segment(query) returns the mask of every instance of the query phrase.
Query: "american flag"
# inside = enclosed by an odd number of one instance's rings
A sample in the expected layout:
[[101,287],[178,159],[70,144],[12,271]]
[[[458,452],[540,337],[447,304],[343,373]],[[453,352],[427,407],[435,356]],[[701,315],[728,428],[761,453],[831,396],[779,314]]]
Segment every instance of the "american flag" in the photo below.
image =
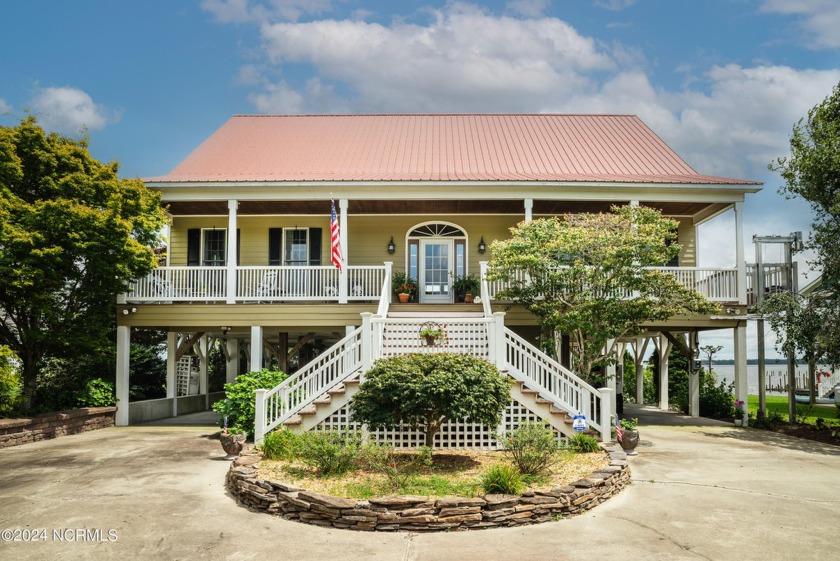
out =
[[623,431],[621,427],[620,426],[620,422],[618,418],[616,416],[615,423],[615,429],[618,442],[622,442],[623,435]]
[[340,239],[340,228],[335,209],[334,200],[331,200],[331,215],[330,222],[331,244],[331,258],[335,267],[342,271],[343,269]]

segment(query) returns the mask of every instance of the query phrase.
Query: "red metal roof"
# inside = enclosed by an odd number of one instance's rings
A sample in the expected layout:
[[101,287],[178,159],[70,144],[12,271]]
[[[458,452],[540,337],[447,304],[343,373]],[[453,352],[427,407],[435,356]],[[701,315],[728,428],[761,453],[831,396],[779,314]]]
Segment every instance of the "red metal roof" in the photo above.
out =
[[698,174],[636,116],[627,115],[488,114],[461,114],[453,115],[235,115],[167,175],[145,179],[152,183],[180,182],[466,181],[646,182],[650,183],[754,185],[758,183]]

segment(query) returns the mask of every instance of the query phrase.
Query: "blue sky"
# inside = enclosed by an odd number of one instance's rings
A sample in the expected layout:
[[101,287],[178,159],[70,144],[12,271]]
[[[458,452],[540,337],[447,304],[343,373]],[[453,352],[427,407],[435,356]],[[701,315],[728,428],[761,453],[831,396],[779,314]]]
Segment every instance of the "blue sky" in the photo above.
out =
[[[124,176],[151,176],[169,171],[228,118],[237,113],[516,112],[636,113],[700,172],[766,182],[765,191],[747,199],[745,236],[807,230],[810,219],[807,205],[778,196],[779,177],[767,170],[768,161],[785,154],[791,126],[840,81],[840,2],[829,0],[534,0],[451,2],[427,0],[147,0],[140,2],[42,0],[4,3],[0,54],[0,125],[13,125],[29,111],[36,114],[46,128],[75,135],[86,129],[95,158],[120,161]],[[701,265],[734,265],[732,217],[726,214],[704,229],[700,251]]]

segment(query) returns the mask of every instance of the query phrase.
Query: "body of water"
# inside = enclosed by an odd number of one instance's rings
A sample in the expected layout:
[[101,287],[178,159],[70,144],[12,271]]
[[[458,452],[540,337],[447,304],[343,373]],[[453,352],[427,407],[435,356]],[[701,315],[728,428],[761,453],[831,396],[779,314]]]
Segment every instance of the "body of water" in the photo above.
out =
[[[787,374],[787,366],[774,364],[765,366],[766,380],[769,393],[779,393],[786,394]],[[713,365],[712,369],[716,376],[718,381],[724,380],[727,384],[734,381],[734,365]],[[758,365],[747,365],[748,381],[748,393],[758,395]],[[807,388],[808,370],[807,366],[801,365],[796,367],[797,388]],[[822,379],[821,387],[825,391],[834,386],[840,384],[840,371]],[[830,372],[829,368],[824,365],[819,365],[816,370]]]

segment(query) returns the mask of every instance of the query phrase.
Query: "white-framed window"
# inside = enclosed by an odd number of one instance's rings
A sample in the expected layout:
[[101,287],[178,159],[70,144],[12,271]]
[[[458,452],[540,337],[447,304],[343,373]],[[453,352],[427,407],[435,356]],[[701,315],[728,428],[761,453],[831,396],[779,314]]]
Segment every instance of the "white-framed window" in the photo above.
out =
[[283,255],[283,265],[294,266],[305,266],[309,264],[309,228],[283,228],[283,235],[284,244]]
[[210,229],[202,229],[201,242],[201,262],[203,266],[226,266],[227,233],[227,229],[220,229],[212,228]]

